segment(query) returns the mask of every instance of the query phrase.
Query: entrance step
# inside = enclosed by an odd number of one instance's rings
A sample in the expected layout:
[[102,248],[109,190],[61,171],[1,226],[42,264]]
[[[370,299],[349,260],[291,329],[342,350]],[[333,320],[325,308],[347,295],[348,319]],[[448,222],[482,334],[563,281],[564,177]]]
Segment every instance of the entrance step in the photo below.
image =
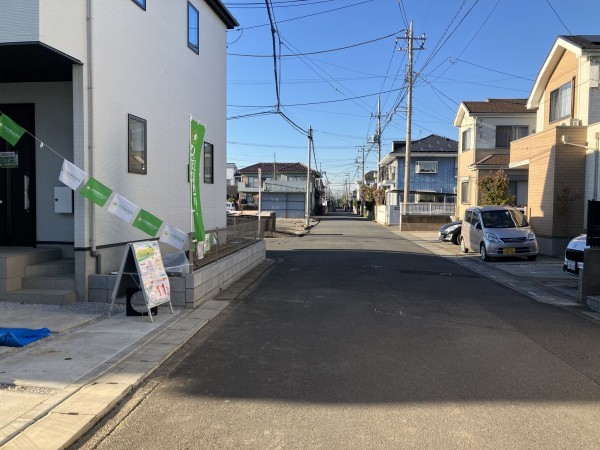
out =
[[74,273],[74,259],[70,259],[59,259],[26,266],[25,271],[25,277],[42,277]]
[[75,290],[75,281],[73,272],[68,274],[60,274],[53,276],[47,276],[25,277],[21,278],[21,287],[24,289],[39,289],[62,290]]
[[76,302],[76,295],[74,290],[42,289],[20,289],[18,290],[7,293],[7,301],[15,303],[30,304],[39,304],[65,306]]

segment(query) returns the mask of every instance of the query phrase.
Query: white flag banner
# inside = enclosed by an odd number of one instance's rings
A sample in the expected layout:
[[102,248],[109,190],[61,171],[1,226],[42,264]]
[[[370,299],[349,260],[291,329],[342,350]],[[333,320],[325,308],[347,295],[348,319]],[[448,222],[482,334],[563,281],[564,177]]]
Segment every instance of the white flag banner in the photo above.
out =
[[136,214],[139,209],[139,207],[123,197],[118,194],[115,194],[112,199],[107,209],[108,212],[118,217],[129,224],[133,221]]
[[178,249],[178,250],[182,250],[188,239],[188,234],[166,223],[161,236],[158,241],[165,243],[174,247]]
[[85,172],[65,159],[62,166],[59,177],[59,180],[72,189],[75,190],[83,183],[88,176]]

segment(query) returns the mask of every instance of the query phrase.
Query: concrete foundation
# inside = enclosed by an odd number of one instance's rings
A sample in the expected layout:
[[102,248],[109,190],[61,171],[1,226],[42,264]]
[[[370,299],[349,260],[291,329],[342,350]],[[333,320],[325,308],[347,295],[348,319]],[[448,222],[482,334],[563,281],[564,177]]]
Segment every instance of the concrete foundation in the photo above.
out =
[[437,231],[443,225],[451,221],[449,215],[400,215],[400,223],[399,227],[400,231]]

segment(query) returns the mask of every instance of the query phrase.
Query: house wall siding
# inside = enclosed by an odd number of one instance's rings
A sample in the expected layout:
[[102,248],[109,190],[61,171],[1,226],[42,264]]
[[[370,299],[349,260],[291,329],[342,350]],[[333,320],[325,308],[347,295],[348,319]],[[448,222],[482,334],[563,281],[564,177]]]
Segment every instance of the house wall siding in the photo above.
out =
[[[559,127],[518,140],[511,144],[511,163],[529,159],[529,178],[527,215],[536,233],[543,237],[562,237],[575,233],[581,226],[583,214],[583,199],[585,163],[585,152],[583,148],[570,145],[564,145],[560,143],[562,134],[568,133],[570,142],[579,143],[584,141],[586,137],[586,127]],[[564,194],[564,188],[568,188],[572,199],[568,213],[564,215],[560,209],[559,196]]]
[[[543,98],[544,106],[544,131],[557,126],[564,125],[569,118],[560,120],[550,123],[549,117],[550,113],[550,93],[561,86],[575,79],[575,88],[572,94],[574,99],[577,99],[579,92],[578,64],[578,60],[574,54],[566,50],[551,76],[545,89]],[[574,118],[580,118],[579,113],[580,103],[576,100],[574,103]]]
[[[225,175],[226,157],[226,28],[204,1],[193,1],[200,14],[200,55],[187,48],[187,2],[155,2],[144,12],[131,1],[121,2],[111,1],[94,3],[93,74],[94,159],[93,166],[94,177],[144,209],[182,230],[188,230],[190,222],[187,168],[189,141],[189,115],[206,125],[205,141],[214,144],[214,184],[205,184],[201,174],[200,186],[204,223],[207,230],[225,226],[224,202],[226,195]],[[127,171],[128,113],[147,120],[148,175],[131,174]],[[143,239],[147,236],[110,214],[100,211],[96,216],[96,237],[98,246]],[[122,26],[115,27],[114,17],[119,17]],[[90,167],[90,161],[85,160],[85,167]]]
[[27,42],[34,42],[39,40],[39,0],[2,0],[0,12],[0,43]]

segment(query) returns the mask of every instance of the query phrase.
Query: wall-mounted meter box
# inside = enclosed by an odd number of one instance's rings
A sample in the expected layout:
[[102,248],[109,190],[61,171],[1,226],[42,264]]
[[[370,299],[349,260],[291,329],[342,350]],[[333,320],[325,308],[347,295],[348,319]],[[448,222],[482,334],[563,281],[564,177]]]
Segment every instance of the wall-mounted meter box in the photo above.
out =
[[73,213],[73,190],[68,187],[54,187],[54,213]]

